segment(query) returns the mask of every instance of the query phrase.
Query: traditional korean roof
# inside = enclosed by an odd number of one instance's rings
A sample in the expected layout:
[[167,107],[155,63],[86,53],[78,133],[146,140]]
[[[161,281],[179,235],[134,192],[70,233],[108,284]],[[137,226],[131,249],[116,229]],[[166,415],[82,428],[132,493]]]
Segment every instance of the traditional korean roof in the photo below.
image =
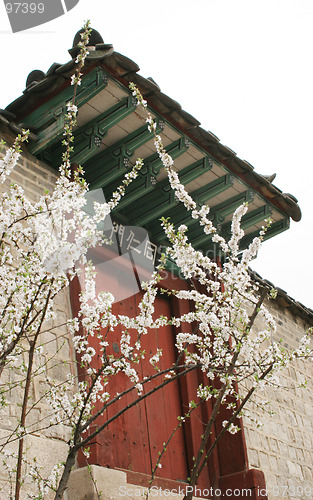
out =
[[277,296],[275,302],[283,309],[288,309],[293,315],[301,317],[305,321],[311,326],[313,325],[313,310],[305,306],[305,305],[291,297],[287,292],[279,287],[277,287],[270,281],[261,277],[258,273],[250,269],[250,274],[253,280],[260,284],[262,286],[268,287],[277,291]]
[[[141,77],[137,63],[114,51],[112,44],[104,44],[101,37],[94,29],[83,73],[82,83],[77,92],[76,103],[79,109],[72,161],[83,165],[91,189],[102,188],[107,200],[138,157],[143,158],[145,165],[136,181],[128,188],[128,192],[115,211],[116,218],[124,224],[143,226],[148,230],[152,241],[162,245],[165,239],[158,220],[163,214],[176,224],[184,223],[189,226],[188,235],[195,247],[205,252],[212,248],[210,240],[195,220],[186,217],[186,209],[175,199],[154,148],[153,139],[147,129],[145,112],[136,105],[128,87],[130,82],[134,82],[147,100],[150,111],[156,119],[158,131],[162,131],[163,144],[175,160],[175,167],[182,181],[199,205],[206,203],[211,207],[210,216],[220,233],[227,237],[230,232],[230,222],[233,211],[244,202],[248,202],[248,211],[243,220],[244,238],[241,246],[246,247],[258,233],[266,218],[271,217],[273,222],[265,238],[272,237],[288,228],[290,218],[298,222],[301,218],[301,212],[295,197],[282,191],[272,184],[273,179],[258,174],[249,163],[239,158],[212,133],[203,129],[198,120],[182,109],[179,103],[164,94],[152,79]],[[66,64],[53,64],[46,73],[36,70],[30,73],[22,96],[0,111],[0,121],[17,133],[23,128],[30,128],[28,148],[30,152],[57,170],[60,162],[62,149],[62,136],[66,103],[72,98],[73,88],[70,84],[70,77],[74,73],[77,37],[70,52],[73,58]]]

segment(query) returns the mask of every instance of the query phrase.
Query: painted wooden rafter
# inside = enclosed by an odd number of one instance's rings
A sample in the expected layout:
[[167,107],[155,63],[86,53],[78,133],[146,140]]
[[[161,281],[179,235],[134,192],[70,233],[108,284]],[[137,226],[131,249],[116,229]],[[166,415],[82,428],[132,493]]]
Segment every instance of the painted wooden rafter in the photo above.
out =
[[[198,203],[203,204],[207,202],[211,199],[232,187],[234,182],[234,177],[230,174],[226,174],[226,175],[213,181],[198,189],[190,193],[194,200]],[[165,214],[175,226],[182,224],[189,226],[198,225],[198,222],[190,217],[186,217],[186,211],[182,205],[178,204],[175,208],[169,211]],[[163,231],[158,231],[154,236],[157,238],[161,238],[163,234]],[[182,175],[180,177],[183,183]]]
[[[112,107],[88,122],[76,131],[74,129],[74,151],[72,157],[72,162],[79,164],[87,162],[90,159],[97,153],[105,136],[110,128],[111,128],[136,109],[136,101],[131,97],[127,97]],[[60,162],[64,148],[59,143],[57,148],[53,147],[53,152],[51,156],[51,161],[54,166],[57,166]]]
[[[174,207],[178,206],[180,202],[176,199],[174,191],[170,187],[167,179],[165,179],[157,184],[156,188],[153,194],[151,193],[147,198],[143,199],[143,206],[144,210],[137,211],[137,214],[134,216],[133,223],[137,225],[144,225],[158,219],[162,216],[167,216],[168,211]],[[184,184],[191,182],[199,177],[202,173],[207,172],[212,168],[213,163],[209,157],[206,157],[186,167],[179,172],[179,177]]]
[[[268,217],[271,215],[272,211],[268,203],[252,211],[247,213],[242,219],[241,224],[241,228],[245,231],[254,225],[264,221]],[[231,236],[231,222],[228,222],[221,225],[219,229],[219,233],[228,241]],[[207,235],[203,234],[195,239],[193,241],[195,248],[200,248],[211,239]]]
[[[282,219],[272,224],[265,234],[263,238],[265,240],[266,240],[275,236],[286,230],[290,228],[290,223],[289,219]],[[259,236],[259,231],[255,231],[255,232],[249,234],[244,237],[241,241],[240,248],[243,249],[248,247],[255,237]]]
[[[38,140],[29,145],[30,152],[38,156],[39,153],[43,152],[52,144],[62,137],[67,104],[73,97],[73,87],[71,85],[61,92],[47,101],[34,111],[23,118],[23,123],[37,133]],[[81,86],[78,87],[75,103],[78,108],[82,106],[104,89],[108,83],[108,74],[101,68],[96,68],[83,76]]]
[[[84,165],[87,180],[90,184],[91,189],[102,188],[106,185],[116,180],[129,170],[131,166],[131,160],[134,154],[135,150],[150,141],[152,138],[151,134],[148,130],[146,125],[143,126],[121,139],[105,150],[96,155]],[[156,130],[158,134],[164,128],[164,124],[162,120],[156,119],[157,126]]]
[[[244,215],[241,222],[241,227],[244,231],[256,224],[258,224],[264,221],[272,215],[272,210],[269,204],[267,203],[256,209],[251,211]],[[231,237],[231,221],[226,223],[221,226],[221,231],[224,237]]]
[[[157,184],[156,180],[162,167],[162,163],[158,154],[156,153],[144,159],[144,165],[141,170],[139,175],[127,190],[127,194],[119,203],[117,210],[119,212],[125,208],[129,209],[134,202],[140,198],[141,199],[146,195],[151,194],[163,181]],[[170,144],[164,149],[175,159],[177,158],[187,151],[189,144],[183,137]],[[106,198],[110,198],[117,185],[122,180],[120,179],[113,183],[103,186],[104,193]]]
[[[209,215],[209,218],[217,229],[220,235],[222,228],[222,224],[227,216],[232,215],[239,206],[244,203],[249,203],[253,201],[254,197],[254,192],[250,189],[240,193],[239,193],[231,198],[211,208]],[[204,242],[208,240],[208,236],[205,234],[200,226],[198,221],[193,219],[189,225],[188,236],[195,246],[200,245]]]

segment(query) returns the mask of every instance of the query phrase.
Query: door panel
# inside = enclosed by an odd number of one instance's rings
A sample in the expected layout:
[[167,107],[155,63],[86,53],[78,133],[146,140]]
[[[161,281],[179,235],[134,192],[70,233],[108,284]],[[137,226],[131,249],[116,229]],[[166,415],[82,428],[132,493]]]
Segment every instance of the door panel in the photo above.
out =
[[[188,410],[188,402],[194,398],[199,382],[199,374],[195,370],[185,377],[170,383],[124,413],[115,420],[96,437],[90,447],[91,456],[88,462],[102,466],[124,469],[149,475],[156,464],[160,452],[178,423],[177,417],[185,414]],[[161,460],[162,467],[155,472],[158,477],[180,481],[185,481],[189,474],[189,468],[197,451],[203,431],[203,409],[198,408],[182,427],[178,428]],[[132,270],[127,263],[120,268],[120,260],[118,269],[114,268],[113,273],[101,273],[101,266],[97,266],[96,286],[97,292],[108,288],[117,297],[123,297],[113,304],[113,313],[117,315],[122,314],[133,318],[138,312],[138,306],[142,297],[142,292],[133,294]],[[159,365],[161,370],[173,365],[176,359],[175,342],[175,329],[171,326],[165,326],[159,329],[151,329],[148,335],[142,336],[142,349],[147,352],[138,369],[140,378],[157,373],[149,360],[159,347],[163,352]],[[176,304],[163,295],[157,295],[155,305],[156,317],[163,315],[169,317],[175,314],[181,314],[189,312],[189,301],[180,301],[179,311]],[[90,433],[136,399],[137,394],[134,390],[107,408],[106,412],[95,421],[90,430]],[[117,393],[121,393],[132,386],[125,374],[120,373],[111,377],[107,389],[113,398]],[[109,344],[108,353],[118,356],[122,329],[118,326],[113,332],[103,332]],[[198,484],[206,488],[211,483],[209,476],[218,477],[218,470],[209,472],[210,466],[203,471]],[[91,338],[92,345],[98,353],[93,362],[94,368],[100,368],[102,352],[96,336]],[[161,376],[143,386],[145,393],[157,386],[165,379]],[[71,289],[73,313],[77,310],[77,297],[79,290],[78,284]],[[82,455],[78,458],[80,467],[87,464]],[[192,325],[182,324],[181,331],[189,331]],[[183,286],[184,282],[175,280],[174,287]],[[137,332],[129,330],[128,334],[135,338]],[[100,403],[96,403],[94,411],[100,410]],[[85,370],[80,370],[83,379]]]
[[[177,417],[182,415],[182,409],[179,384],[175,381],[170,383],[145,400],[152,466],[154,467],[159,456],[159,452],[163,450],[163,443],[167,442],[173,431],[177,426],[178,422]],[[146,375],[156,373],[148,359],[155,353],[158,348],[162,350],[162,355],[160,359],[159,366],[161,371],[173,365],[176,359],[173,327],[169,326],[164,326],[156,330],[152,330],[149,335],[143,339],[143,347],[147,352],[146,358],[142,361],[143,371]],[[186,480],[188,474],[186,458],[186,449],[183,428],[179,427],[167,447],[166,453],[162,457],[161,462],[162,468],[157,471],[157,476],[169,478],[176,480]],[[171,316],[170,302],[164,298],[158,296],[156,299],[156,307],[157,315]],[[162,382],[163,376],[153,382],[149,383],[146,390],[150,390]]]
[[[177,381],[170,383],[127,411],[116,420],[110,424],[105,434],[106,444],[102,442],[103,455],[100,457],[99,464],[119,468],[150,474],[157,461],[159,454],[178,422],[177,417],[182,415],[182,410],[179,385]],[[159,365],[161,370],[171,365],[175,360],[174,333],[172,327],[168,326],[158,329],[151,329],[148,335],[143,335],[141,339],[142,349],[146,351],[146,357],[141,362],[139,369],[140,378],[152,375],[156,372],[149,360],[159,347],[163,353]],[[188,475],[184,434],[183,429],[179,428],[172,439],[161,461],[162,467],[157,472],[157,476],[173,479],[185,480]],[[138,312],[138,305],[142,297],[142,292],[117,302],[113,306],[113,314],[122,314],[134,317]],[[124,374],[120,373],[112,378],[108,385],[108,392],[112,395],[121,393],[131,385],[128,379]],[[119,400],[108,408],[105,417],[110,418],[124,407],[136,399],[138,393],[134,391]],[[122,331],[120,326],[113,333],[109,333],[107,337],[110,353],[116,352],[117,357],[120,336]],[[157,315],[171,316],[170,302],[162,297],[156,297],[156,307]],[[162,376],[144,385],[146,393],[163,382]],[[136,332],[129,331],[130,335],[135,338]],[[96,281],[101,280],[99,274]]]

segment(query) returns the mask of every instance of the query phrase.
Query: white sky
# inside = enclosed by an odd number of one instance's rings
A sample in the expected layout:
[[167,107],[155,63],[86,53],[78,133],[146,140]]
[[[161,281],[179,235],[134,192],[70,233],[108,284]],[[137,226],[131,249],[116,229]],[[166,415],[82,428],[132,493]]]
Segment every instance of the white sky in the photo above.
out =
[[140,66],[142,75],[154,79],[165,93],[180,103],[185,110],[197,118],[205,129],[212,131],[226,145],[235,151],[239,157],[250,162],[258,173],[267,175],[276,172],[275,186],[297,197],[303,214],[301,222],[292,224],[288,231],[266,242],[253,266],[255,270],[307,306],[313,308],[311,288],[313,276],[312,266],[313,222],[312,210],[313,188],[312,160],[313,80],[313,0],[187,0],[129,1],[81,0],[74,9],[60,18],[28,31],[12,34],[4,7],[0,1],[0,41],[1,45],[0,104],[2,109],[22,94],[28,73],[34,69],[47,70],[53,62],[63,63],[70,59],[67,51],[72,45],[73,37],[86,19],[91,19],[92,26],[100,32],[105,43],[113,43],[115,50],[132,59]]

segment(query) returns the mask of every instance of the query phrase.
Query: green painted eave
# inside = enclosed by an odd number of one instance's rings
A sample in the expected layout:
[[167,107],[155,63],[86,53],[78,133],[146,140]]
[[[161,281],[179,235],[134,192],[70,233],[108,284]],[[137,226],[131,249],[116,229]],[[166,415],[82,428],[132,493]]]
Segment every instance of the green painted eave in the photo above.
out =
[[[51,145],[61,141],[63,135],[63,131],[67,109],[67,105],[73,98],[74,86],[68,86],[64,90],[54,96],[23,118],[23,123],[25,127],[29,127],[37,134],[37,141],[30,144],[29,149],[31,153],[37,156],[42,152],[46,151]],[[82,79],[82,83],[77,89],[77,93],[75,101],[75,105],[79,108],[89,101],[106,87],[108,82],[108,75],[103,69],[98,67],[86,74]]]
[[[91,189],[102,189],[107,201],[121,182],[125,174],[130,171],[137,158],[137,152],[153,141],[153,135],[149,132],[143,119],[139,120],[134,101],[130,91],[101,67],[96,67],[83,76],[81,85],[78,89],[75,103],[78,109],[91,102],[92,106],[98,106],[96,115],[85,121],[74,130],[74,152],[72,158],[72,163],[81,163]],[[262,227],[262,221],[273,212],[277,218],[266,234],[266,240],[289,227],[289,217],[278,209],[276,205],[261,195],[255,183],[255,190],[243,180],[243,176],[230,171],[224,163],[199,145],[198,141],[192,139],[192,133],[188,130],[185,134],[157,110],[149,108],[156,120],[156,133],[161,133],[165,127],[175,138],[164,148],[180,166],[180,159],[185,158],[178,172],[181,181],[188,189],[199,208],[204,204],[208,204],[211,208],[209,217],[222,235],[228,240],[230,232],[229,217],[240,204],[249,203],[249,212],[243,219],[243,228],[249,233],[242,241],[243,248],[248,245],[256,231],[251,231],[252,227]],[[178,200],[169,185],[167,178],[162,178],[164,173],[161,161],[157,153],[149,154],[144,159],[144,166],[136,179],[128,188],[125,196],[114,211],[115,216],[129,225],[142,226],[148,230],[152,241],[159,245],[166,245],[166,239],[160,226],[160,216],[169,217],[177,229],[180,224],[188,225],[188,236],[196,248],[205,252],[213,246],[211,238],[204,234],[203,229]],[[67,104],[73,97],[73,87],[68,86],[24,118],[25,125],[30,126],[37,136],[37,141],[30,144],[30,151],[56,169],[59,165],[62,152],[64,118]],[[107,92],[106,99],[110,101],[110,94],[107,89],[109,83],[119,91],[120,99],[111,97],[112,104],[102,109],[100,96]],[[111,133],[118,138],[105,147],[106,139]],[[255,196],[261,206],[253,205]],[[200,178],[201,184],[194,188],[195,184]],[[99,98],[98,103],[94,105],[94,98]],[[195,157],[188,153],[192,149]]]

